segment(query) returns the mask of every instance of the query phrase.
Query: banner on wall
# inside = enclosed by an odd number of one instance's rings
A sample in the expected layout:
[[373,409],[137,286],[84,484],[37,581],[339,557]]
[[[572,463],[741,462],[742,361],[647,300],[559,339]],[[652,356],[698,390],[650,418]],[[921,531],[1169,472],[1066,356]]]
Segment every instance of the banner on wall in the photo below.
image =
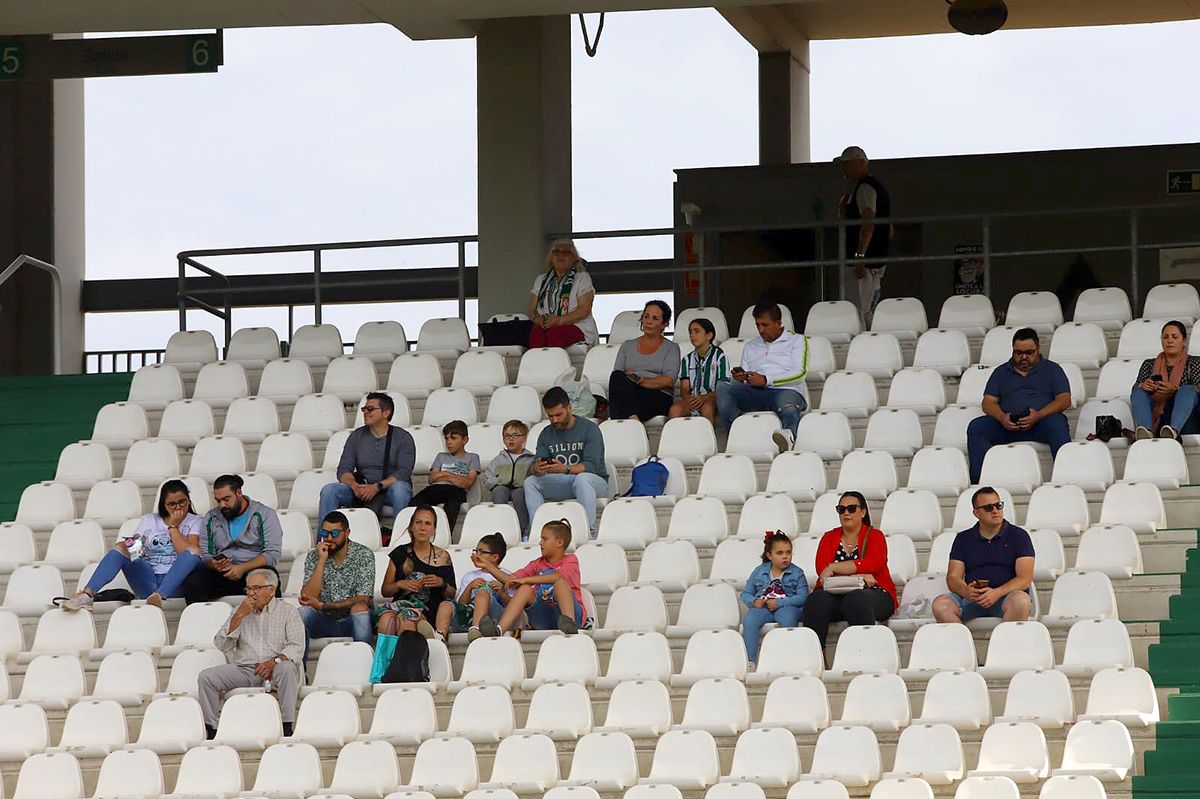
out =
[[964,295],[983,294],[985,290],[985,274],[986,268],[982,255],[983,249],[981,245],[955,245],[954,254],[960,256],[954,260],[954,295]]

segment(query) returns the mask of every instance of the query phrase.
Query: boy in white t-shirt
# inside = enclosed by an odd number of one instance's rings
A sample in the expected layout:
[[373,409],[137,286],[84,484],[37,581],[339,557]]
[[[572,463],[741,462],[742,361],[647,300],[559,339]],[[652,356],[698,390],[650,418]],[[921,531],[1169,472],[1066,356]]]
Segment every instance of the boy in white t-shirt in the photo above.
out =
[[505,589],[504,581],[509,575],[498,568],[507,553],[507,544],[503,536],[497,532],[482,537],[472,552],[471,561],[477,567],[458,578],[459,593],[453,602],[444,602],[439,606],[436,621],[436,628],[444,638],[451,632],[467,632],[470,642],[481,636],[479,623],[485,616],[498,620],[510,598],[510,592]]

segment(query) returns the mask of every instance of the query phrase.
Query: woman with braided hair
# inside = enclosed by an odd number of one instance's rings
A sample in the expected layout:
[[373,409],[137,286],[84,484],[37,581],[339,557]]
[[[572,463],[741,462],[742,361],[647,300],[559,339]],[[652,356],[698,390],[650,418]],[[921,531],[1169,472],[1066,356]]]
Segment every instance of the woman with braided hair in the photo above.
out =
[[544,271],[535,278],[531,291],[529,316],[533,324],[530,339],[530,347],[553,347],[566,348],[581,341],[590,346],[597,342],[598,332],[592,311],[595,289],[584,262],[572,241],[568,239],[560,239],[553,243],[547,255]]
[[781,627],[795,627],[799,625],[808,593],[808,582],[803,570],[792,562],[793,547],[790,538],[782,531],[768,531],[764,537],[763,563],[752,571],[746,582],[741,598],[748,609],[743,621],[743,635],[750,666],[754,666],[758,655],[760,631],[765,624],[775,622]]

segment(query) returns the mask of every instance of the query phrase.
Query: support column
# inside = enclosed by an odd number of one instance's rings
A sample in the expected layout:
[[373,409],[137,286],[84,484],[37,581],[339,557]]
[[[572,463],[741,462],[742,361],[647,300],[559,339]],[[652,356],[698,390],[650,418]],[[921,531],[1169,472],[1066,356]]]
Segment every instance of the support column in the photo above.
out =
[[[63,283],[62,312],[63,371],[79,371],[83,340],[83,321],[78,298],[83,277],[84,244],[83,147],[84,106],[82,81],[16,81],[0,83],[0,271],[22,253],[56,264]],[[26,267],[0,288],[0,376],[48,374],[53,371],[52,283],[49,275]]]
[[527,311],[531,281],[544,264],[549,234],[572,230],[571,54],[570,16],[552,17],[490,20],[483,23],[476,39],[477,48],[479,291],[479,319],[485,319],[495,313]]
[[807,41],[800,41],[793,44],[789,50],[759,53],[759,159],[761,165],[780,165],[809,162],[811,155],[809,70],[809,49]]

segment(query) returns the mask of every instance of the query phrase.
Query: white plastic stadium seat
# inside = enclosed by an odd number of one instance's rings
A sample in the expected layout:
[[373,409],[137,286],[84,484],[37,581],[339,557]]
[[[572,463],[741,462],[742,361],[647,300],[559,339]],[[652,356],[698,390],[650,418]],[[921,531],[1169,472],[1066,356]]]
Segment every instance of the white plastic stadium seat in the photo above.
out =
[[300,433],[273,433],[263,441],[260,447],[255,472],[281,480],[294,480],[299,473],[313,469],[312,447],[308,437]]
[[1126,579],[1143,572],[1142,554],[1136,533],[1126,525],[1095,525],[1084,531],[1079,540],[1074,569],[1082,571],[1097,571],[1105,573],[1111,579]]
[[835,780],[852,787],[864,787],[878,780],[881,776],[882,768],[876,735],[870,728],[859,726],[831,727],[821,732],[816,743],[811,768],[805,779]]
[[521,650],[520,642],[513,638],[501,637],[499,638],[480,638],[470,643],[464,660],[459,680],[451,682],[449,689],[451,693],[456,693],[469,686],[478,685],[497,685],[510,689],[519,685],[526,676],[524,655]]
[[[193,451],[188,474],[210,481],[223,474],[236,474],[248,471],[244,447],[239,439],[221,436],[211,436],[200,440]],[[133,514],[127,514],[124,518],[131,518]]]
[[887,401],[887,408],[905,408],[910,409],[923,416],[932,416],[941,411],[946,405],[946,391],[942,376],[936,369],[920,368],[905,368],[896,373],[892,380]]
[[226,409],[232,401],[241,397],[250,396],[249,384],[245,370],[241,364],[229,362],[213,362],[202,367],[196,378],[192,399],[205,401],[213,408]]
[[463,736],[474,743],[497,742],[514,732],[515,720],[511,697],[507,688],[501,685],[472,685],[464,688],[455,696],[446,730],[438,735],[449,737]]
[[842,492],[853,490],[860,491],[867,499],[882,499],[898,488],[898,478],[893,456],[889,452],[868,450],[856,450],[847,454],[842,463],[838,481],[837,490]]
[[619,348],[619,344],[615,343],[599,344],[589,349],[584,361],[581,372],[583,379],[589,381],[592,385],[594,392],[600,389],[599,393],[606,396],[609,377],[614,369],[615,361]]
[[878,408],[878,397],[873,376],[864,372],[839,371],[829,375],[824,383],[820,407],[821,411],[839,411],[848,418],[866,418]]
[[488,422],[501,425],[512,419],[520,420],[528,424],[533,424],[541,420],[543,413],[540,396],[535,388],[528,386],[513,386],[503,385],[491,393],[486,418]]
[[1105,491],[1115,480],[1113,463],[1109,448],[1101,441],[1072,441],[1062,446],[1054,460],[1052,479],[1053,484],[1072,484],[1085,491]]
[[[1077,535],[1090,525],[1088,501],[1083,489],[1077,485],[1068,483],[1051,483],[1037,487],[1030,496],[1026,514],[1026,525],[1031,529],[1052,529],[1063,535]],[[1175,449],[1182,449],[1176,444]]]
[[661,590],[654,586],[630,584],[617,589],[610,597],[602,628],[594,633],[599,641],[625,632],[664,632],[667,626],[668,618],[666,601]]
[[311,743],[290,741],[272,745],[263,752],[251,792],[256,795],[306,795],[320,791],[323,783],[320,759],[317,749]]
[[1055,529],[1035,529],[1030,532],[1030,536],[1035,552],[1034,581],[1054,580],[1066,570],[1066,563],[1065,552],[1060,534]]
[[1155,320],[1180,319],[1186,322],[1200,319],[1200,295],[1191,283],[1169,283],[1156,285],[1148,292],[1144,303],[1143,318]]
[[1010,678],[1019,671],[1026,669],[1052,669],[1054,665],[1054,655],[1050,634],[1044,625],[1035,621],[1019,622],[1002,622],[993,629],[988,644],[985,662],[977,671],[986,678]]
[[658,537],[658,523],[656,513],[652,504],[636,498],[619,498],[607,503],[598,523],[597,543],[613,543],[625,549],[642,549]]
[[227,744],[240,751],[261,751],[278,742],[282,735],[282,724],[277,703],[273,695],[264,693],[232,694],[224,702],[214,741],[220,744]]
[[141,367],[134,373],[128,397],[129,402],[138,404],[148,411],[162,410],[171,402],[185,398],[183,381],[177,368],[168,364],[156,364]]
[[263,369],[270,361],[280,358],[280,343],[276,331],[269,327],[248,327],[235,330],[226,349],[226,360],[241,363],[245,368]]
[[[669,637],[689,638],[694,636],[699,631],[722,631],[729,632],[738,627],[740,620],[740,602],[733,587],[726,583],[699,583],[688,588],[681,600],[676,624],[668,626],[666,632]],[[741,642],[740,636],[736,639]]]
[[746,679],[748,684],[762,684],[771,683],[780,677],[820,676],[824,670],[824,662],[817,637],[811,629],[803,627],[791,628],[777,628],[767,631],[761,642],[757,667]]
[[54,481],[74,489],[89,489],[97,481],[110,479],[114,476],[112,458],[108,446],[98,441],[82,441],[70,444],[63,449],[58,460]]
[[[107,480],[95,484],[89,492],[82,518],[95,520],[104,528],[119,528],[126,520],[139,517],[143,514],[141,492],[137,484],[130,480]],[[229,470],[232,472],[243,470]]]
[[1099,326],[1089,322],[1073,322],[1064,325],[1055,330],[1050,346],[1048,355],[1051,360],[1060,363],[1072,363],[1087,369],[1096,369],[1108,359],[1108,350],[1104,332]]
[[898,672],[905,681],[922,681],[930,679],[939,672],[958,669],[973,670],[976,666],[976,654],[972,634],[964,624],[929,624],[917,628],[912,640],[908,666]]
[[428,353],[418,352],[408,352],[397,357],[391,368],[387,385],[388,391],[398,392],[410,399],[425,399],[433,390],[443,387],[443,380],[441,368],[436,358]]
[[27,667],[18,700],[33,702],[47,709],[65,709],[85,694],[84,674],[79,658],[75,655],[42,654],[34,657]]
[[[621,733],[593,732],[581,738],[576,744],[569,774],[566,780],[560,782],[560,787],[587,786],[595,790],[615,791],[619,792],[637,783],[639,774],[637,756],[633,743],[629,736]],[[596,799],[588,794],[573,794],[565,796],[561,794],[562,799]]]
[[673,730],[660,737],[657,742],[649,775],[638,782],[642,785],[672,785],[681,790],[700,790],[719,781],[720,765],[716,742],[711,734],[702,730]]
[[1023,670],[1012,676],[1008,687],[1003,715],[995,717],[995,723],[1029,721],[1045,729],[1060,729],[1074,720],[1074,706],[1069,678],[1061,671],[1051,670]]
[[912,366],[935,369],[945,377],[958,377],[972,362],[970,347],[966,334],[962,330],[935,328],[922,333],[917,342]]
[[1056,294],[1048,291],[1029,291],[1018,293],[1010,300],[1006,317],[1006,324],[1013,327],[1033,327],[1039,334],[1049,333],[1063,324],[1063,311]]
[[745,502],[747,497],[757,492],[757,480],[753,461],[747,455],[729,454],[717,454],[704,461],[696,496],[680,500],[675,507],[675,513],[679,513],[681,507],[689,500],[698,500],[702,497],[711,497],[726,503],[741,504]]
[[673,457],[685,465],[699,465],[718,453],[717,442],[712,424],[702,417],[681,417],[668,420],[662,430],[657,455],[662,458]]
[[[1074,440],[1079,441],[1086,440],[1087,436],[1094,433],[1096,420],[1100,416],[1108,415],[1116,417],[1126,429],[1133,429],[1133,421],[1129,402],[1123,399],[1116,398],[1107,400],[1089,400],[1079,409],[1074,430]],[[1108,449],[1127,449],[1128,443],[1123,436],[1118,436],[1111,439],[1107,444]]]
[[1049,776],[1050,767],[1047,746],[1044,733],[1041,728],[1031,722],[995,722],[984,731],[979,753],[978,768],[967,773],[969,777],[981,776],[1006,777],[1018,783],[1030,783],[1037,782]]
[[806,320],[804,332],[805,336],[821,336],[833,343],[846,343],[861,332],[861,323],[857,307],[848,300],[817,302],[811,306]]
[[995,313],[990,298],[983,294],[951,296],[944,301],[939,314],[938,327],[961,330],[970,336],[981,336],[996,325]]
[[103,443],[112,448],[128,447],[134,441],[149,437],[149,426],[145,408],[133,402],[116,402],[106,404],[100,408],[94,424],[91,440],[98,443]]
[[987,383],[996,367],[995,363],[989,365],[979,364],[967,368],[962,374],[955,400],[955,404],[968,406],[974,409],[978,407],[982,400]]
[[194,447],[198,440],[214,434],[216,429],[213,412],[209,403],[203,400],[176,400],[168,405],[163,412],[157,438],[182,446]]
[[281,358],[268,362],[262,372],[257,396],[269,398],[281,403],[294,403],[299,397],[314,393],[315,389],[312,372],[308,363],[301,359]]
[[672,708],[668,689],[662,682],[650,680],[625,680],[613,688],[609,701],[604,725],[597,729],[602,732],[619,732],[634,738],[656,738],[669,730],[673,722]]
[[1134,664],[1134,655],[1128,631],[1118,619],[1083,619],[1072,624],[1068,633],[1062,662],[1057,668],[1069,677],[1089,677],[1107,668],[1132,668]]
[[490,779],[480,787],[495,792],[489,797],[476,793],[470,795],[478,799],[511,799],[517,794],[542,793],[557,784],[560,777],[557,753],[553,742],[549,737],[539,734],[512,735],[503,739],[497,747]]
[[17,567],[8,578],[5,590],[3,608],[19,616],[39,616],[52,606],[53,597],[64,595],[65,590],[61,573],[57,567],[49,564],[33,563]]
[[1062,575],[1055,581],[1048,612],[1041,618],[1045,625],[1058,627],[1069,626],[1082,619],[1114,619],[1118,618],[1116,597],[1108,576],[1102,572],[1091,572],[1073,571]]
[[1058,774],[1044,782],[1038,799],[1106,799],[1107,795],[1102,782],[1093,775],[1074,775]]
[[517,734],[543,734],[554,740],[575,740],[593,730],[593,718],[591,702],[586,685],[579,683],[552,683],[544,684],[535,690],[531,698],[525,727],[517,730]]
[[1090,288],[1082,292],[1076,300],[1073,321],[1078,322],[1088,322],[1096,324],[1104,330],[1120,330],[1124,324],[1132,320],[1132,310],[1128,296],[1123,289],[1115,287]]
[[890,534],[900,534],[915,540],[928,541],[943,530],[940,502],[937,495],[930,491],[921,489],[899,489],[891,492],[887,497],[882,511],[880,526]]
[[566,374],[573,379],[576,374],[566,350],[558,347],[541,347],[527,350],[521,358],[515,384],[530,386],[543,393],[558,382]]
[[81,569],[90,563],[99,561],[107,551],[107,546],[101,525],[96,521],[88,518],[59,523],[50,535],[43,561],[55,565],[64,570]]
[[1133,320],[1125,325],[1122,329],[1117,348],[1117,357],[1135,359],[1154,358],[1161,350],[1161,330],[1165,320],[1142,318]]
[[[883,775],[885,779],[904,779],[936,785],[951,785],[961,779],[966,769],[959,732],[948,724],[914,724],[901,731],[897,745],[893,770]],[[934,795],[930,791],[927,796]]]
[[35,754],[45,750],[49,742],[49,728],[45,711],[38,705],[31,703],[9,703],[0,704],[0,761],[8,762],[24,760]]
[[1149,673],[1140,668],[1106,668],[1096,674],[1091,681],[1085,713],[1078,716],[1079,721],[1090,720],[1113,719],[1132,727],[1145,727],[1158,722],[1160,714],[1156,691]]
[[1158,486],[1150,482],[1119,482],[1109,487],[1105,493],[1099,521],[1102,524],[1124,524],[1139,533],[1152,533],[1166,525],[1165,507]]
[[985,455],[980,481],[982,484],[1006,488],[1016,495],[1028,495],[1042,483],[1041,468],[1038,454],[1034,447],[1026,443],[1019,443],[992,446]]
[[344,355],[334,359],[327,366],[321,393],[333,394],[347,404],[355,402],[364,394],[376,390],[378,386],[374,362],[370,359],[362,356]]
[[835,726],[866,726],[878,732],[898,732],[911,722],[911,713],[906,685],[903,680],[895,674],[862,674],[853,678],[847,687],[841,718],[833,722]]
[[[796,434],[795,451],[815,453],[823,460],[840,460],[849,452],[854,449],[854,442],[847,414],[840,411],[823,411],[811,411],[801,417]],[[859,418],[864,418],[868,414],[864,412]],[[874,391],[872,380],[872,396]]]
[[923,446],[923,433],[917,412],[907,407],[901,408],[883,407],[873,413],[868,421],[863,448],[886,451],[896,457],[909,458]]
[[979,364],[981,365],[996,366],[1010,361],[1012,356],[1013,336],[1020,326],[1007,325],[996,327],[988,331],[983,342]]
[[700,580],[700,561],[694,545],[689,540],[661,540],[650,543],[644,551],[638,571],[637,584],[653,585],[665,592],[681,592]]
[[[359,798],[378,799],[397,787],[401,776],[394,747],[387,741],[351,741],[339,751],[328,791],[335,794],[343,794]],[[474,750],[469,741],[462,739],[426,740],[418,750],[414,766],[413,781],[432,793],[436,796],[459,795],[474,787],[478,781]],[[446,782],[434,782],[433,775],[441,771]]]
[[34,656],[46,653],[68,653],[78,655],[89,650],[96,645],[96,635],[95,626],[89,614],[73,613],[58,608],[45,612],[39,619],[30,653],[18,657],[18,660],[30,659]]
[[164,354],[163,363],[172,364],[179,368],[200,368],[202,365],[216,361],[218,357],[216,342],[212,334],[207,331],[200,330],[196,331],[178,331],[169,337]]
[[729,431],[725,454],[730,455],[745,455],[755,462],[771,462],[778,453],[778,447],[773,440],[772,436],[782,428],[777,414],[769,412],[743,413],[735,419]]
[[765,531],[779,530],[793,538],[799,531],[795,502],[787,493],[766,492],[749,497],[743,506],[739,518],[737,536],[760,542]]
[[889,378],[903,368],[903,357],[897,337],[890,333],[867,332],[859,334],[851,340],[845,363],[845,370],[850,371],[865,372],[873,377]]
[[1125,482],[1143,481],[1153,483],[1161,489],[1175,489],[1190,482],[1187,462],[1183,447],[1179,446],[1178,442],[1167,439],[1146,439],[1136,441],[1130,446],[1126,458],[1124,477]]
[[[798,779],[801,773],[801,763],[794,737],[788,730],[780,728],[750,729],[740,735],[736,744],[729,774],[720,780],[724,783],[739,782],[768,787],[782,788],[790,785]],[[711,790],[705,799],[716,799]]]
[[916,339],[929,328],[924,302],[911,296],[902,298],[888,298],[879,302],[873,315],[871,331],[877,332],[894,334],[899,340],[911,341]]
[[703,730],[715,736],[725,737],[738,734],[749,728],[751,721],[750,706],[744,683],[740,679],[718,678],[706,678],[697,681],[690,687],[682,719],[675,729]]
[[1003,776],[989,777],[979,776],[965,778],[960,784],[955,793],[955,799],[1018,799],[1021,795],[1019,787],[1013,780]]
[[[33,563],[37,556],[37,548],[33,532],[28,525],[15,522],[0,523],[0,540],[3,540],[3,546],[0,550],[0,573],[5,574],[10,573],[20,566]],[[0,614],[0,630],[4,630],[10,623],[14,625],[19,636],[20,626],[14,619]],[[20,651],[24,647],[18,646],[15,650],[9,651],[0,643],[0,657]],[[7,640],[4,632],[0,632],[0,642]]]
[[939,497],[957,497],[970,485],[968,466],[965,455],[960,449],[944,446],[923,447],[914,454],[910,464],[908,486],[909,490],[926,490]]
[[462,353],[470,349],[470,337],[464,320],[455,317],[435,318],[424,321],[420,329],[415,351],[428,353],[440,358],[456,358]]
[[[197,700],[189,696],[163,696],[155,699],[146,705],[138,739],[132,746],[151,749],[161,754],[182,754],[206,742],[202,712]],[[184,763],[189,758],[185,754]]]
[[[990,724],[992,720],[990,697],[986,681],[982,676],[974,671],[941,671],[934,673],[927,684],[921,714],[915,721],[919,723],[930,724],[946,723],[959,730],[977,730]],[[927,625],[928,628],[943,625]]]
[[645,426],[637,420],[608,419],[599,425],[605,446],[605,459],[616,467],[630,467],[649,456],[649,446]]
[[1093,396],[1097,399],[1106,399],[1119,398],[1128,401],[1143,359],[1139,358],[1114,358],[1104,363],[1100,370],[1096,388]]
[[431,393],[427,399],[422,421],[424,425],[440,427],[451,421],[459,420],[469,425],[479,422],[478,411],[475,395],[466,389],[438,388]]
[[237,438],[246,443],[261,443],[264,438],[274,433],[280,432],[280,421],[277,407],[274,401],[265,397],[254,396],[236,399],[228,409],[221,435]]
[[847,626],[838,638],[832,667],[823,674],[826,681],[847,682],[859,674],[894,674],[900,669],[899,655],[895,635],[887,626],[874,625],[870,626]]
[[344,350],[340,330],[334,325],[330,324],[302,325],[293,333],[288,350],[288,358],[303,360],[310,365],[325,366],[333,359],[341,356]]
[[408,351],[408,344],[405,330],[399,322],[393,320],[365,321],[357,331],[353,347],[353,354],[368,358],[377,363],[390,363],[399,355]]
[[[811,501],[828,489],[827,477],[823,460],[817,452],[793,450],[776,456],[769,471],[765,491],[772,494],[785,494],[795,501]],[[743,505],[743,514],[747,511]]]
[[22,763],[13,795],[13,799],[84,799],[84,782],[79,762],[73,755],[65,753],[40,753],[32,756]]

